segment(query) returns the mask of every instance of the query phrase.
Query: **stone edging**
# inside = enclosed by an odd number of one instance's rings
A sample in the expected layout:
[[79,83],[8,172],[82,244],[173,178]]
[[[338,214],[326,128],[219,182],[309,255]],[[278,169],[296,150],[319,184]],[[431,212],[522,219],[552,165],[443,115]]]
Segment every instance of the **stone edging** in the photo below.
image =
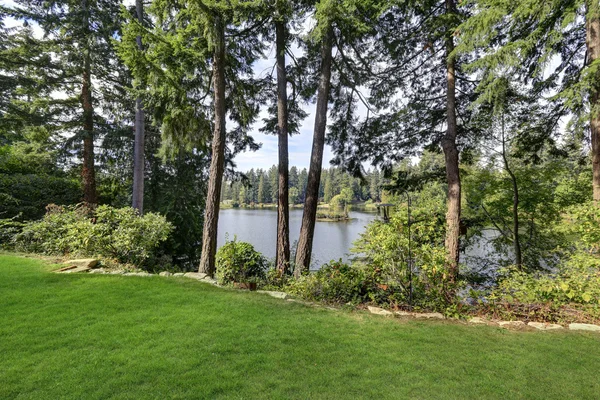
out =
[[[102,268],[92,269],[99,261],[91,259],[65,261],[68,266],[55,271],[59,273],[76,273],[86,272],[92,274],[103,274],[129,276],[139,276],[148,277],[153,276],[172,277],[183,277],[212,284],[219,287],[217,281],[206,274],[197,272],[175,273],[164,271],[157,274],[152,274],[144,271],[134,272],[130,272],[123,270],[106,270]],[[479,317],[472,317],[467,321],[471,324],[481,324],[491,326],[498,326],[507,329],[525,329],[527,328],[548,331],[546,330],[558,330],[565,329],[563,325],[549,323],[514,321],[499,321],[489,320]],[[389,317],[408,317],[420,319],[435,319],[442,320],[446,318],[442,313],[420,313],[401,311],[397,311],[393,312],[379,307],[367,306],[368,310],[371,314]],[[272,297],[311,306],[321,306],[320,304],[308,302],[291,298],[285,292],[257,290],[256,292],[268,295]],[[580,323],[571,323],[565,328],[575,331],[583,331],[600,332],[600,325]],[[336,308],[324,306],[330,310]]]
[[[481,324],[491,326],[498,326],[507,329],[518,329],[531,328],[539,330],[556,330],[565,329],[563,325],[549,323],[531,322],[526,323],[523,321],[496,321],[484,319],[480,317],[473,317],[467,321],[472,324]],[[380,315],[388,317],[392,317],[396,316],[401,317],[409,317],[425,319],[447,319],[440,313],[420,313],[401,311],[397,311],[393,312],[379,307],[368,306],[368,309],[371,314]],[[571,323],[565,328],[574,331],[585,331],[600,332],[600,325],[579,323]]]

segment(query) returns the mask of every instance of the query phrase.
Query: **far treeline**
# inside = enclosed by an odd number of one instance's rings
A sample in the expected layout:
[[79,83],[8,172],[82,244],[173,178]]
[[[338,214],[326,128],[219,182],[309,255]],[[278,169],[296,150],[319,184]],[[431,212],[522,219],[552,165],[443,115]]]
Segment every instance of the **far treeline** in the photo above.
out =
[[[275,266],[280,275],[301,275],[309,269],[318,202],[343,178],[357,196],[366,194],[347,174],[368,181],[367,165],[391,179],[390,192],[402,196],[432,190],[426,182],[439,182],[439,171],[430,171],[422,162],[418,178],[401,165],[426,153],[441,155],[444,204],[442,236],[422,236],[437,258],[422,262],[433,269],[447,298],[458,280],[464,226],[474,223],[466,209],[476,199],[488,226],[495,226],[519,254],[520,237],[535,237],[535,222],[529,232],[519,222],[523,205],[518,189],[532,183],[521,171],[566,157],[582,159],[590,176],[583,187],[586,198],[556,204],[560,218],[596,218],[600,196],[600,3],[596,0],[423,0],[253,0],[156,0],[124,4],[121,0],[19,0],[0,8],[0,217],[17,222],[40,219],[47,204],[125,207],[131,205],[140,213],[162,213],[175,229],[163,254],[214,276],[220,199],[234,196],[223,182],[235,180],[235,154],[261,147],[251,136],[253,128],[278,137],[277,186],[274,169],[254,175],[258,184],[238,189],[237,197],[260,196],[278,204],[277,240]],[[298,184],[289,169],[288,139],[308,117],[314,124],[311,155],[306,175],[297,170]],[[294,260],[290,258],[289,227],[289,200],[303,202],[303,218]],[[494,198],[467,197],[486,193],[487,182],[498,187],[497,197],[509,193],[510,205],[496,205],[511,215],[501,224],[486,204]],[[585,243],[587,254],[596,258],[598,248],[589,233],[571,234],[570,251]],[[469,168],[475,164],[477,173],[489,171],[489,181],[482,174],[481,189],[465,190]],[[335,170],[322,173],[324,144],[332,147]],[[542,186],[554,182],[552,175],[540,174],[533,183]],[[550,199],[529,215],[534,219],[551,205]],[[306,115],[306,104],[315,104],[314,115]],[[571,214],[574,204],[587,210]],[[516,266],[525,263],[515,254]]]
[[[333,167],[323,170],[318,192],[320,201],[330,203],[333,198],[344,191],[350,194],[348,201],[353,202],[365,202],[370,200],[372,203],[379,202],[385,186],[386,180],[378,170],[368,170],[362,179],[353,176],[340,168]],[[252,169],[242,174],[240,178],[234,181],[224,180],[221,201],[235,205],[270,204],[277,204],[278,194],[278,170],[276,166],[272,166],[269,170]],[[303,204],[306,197],[306,189],[308,177],[307,168],[300,170],[294,166],[290,168],[288,182],[289,204]]]

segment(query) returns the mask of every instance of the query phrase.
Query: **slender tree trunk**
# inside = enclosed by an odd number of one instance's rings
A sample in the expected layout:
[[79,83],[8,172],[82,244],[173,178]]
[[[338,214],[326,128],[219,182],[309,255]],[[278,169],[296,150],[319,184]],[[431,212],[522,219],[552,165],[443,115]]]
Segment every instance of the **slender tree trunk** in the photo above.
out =
[[[446,46],[447,56],[447,132],[441,143],[445,157],[446,173],[447,181],[448,185],[445,244],[447,255],[447,264],[450,275],[449,281],[454,283],[458,274],[459,252],[460,219],[461,209],[461,184],[459,172],[459,153],[456,144],[457,129],[456,112],[455,64],[455,58],[449,56],[454,49],[453,37],[451,35],[447,40]],[[456,10],[454,0],[446,0],[446,13],[452,13]]]
[[504,114],[502,117],[502,155],[504,167],[511,179],[513,191],[513,237],[514,259],[515,264],[520,268],[522,265],[522,256],[519,233],[519,217],[518,213],[519,199],[518,183],[515,175],[509,165],[506,153],[505,124],[504,126]]
[[319,85],[317,95],[317,100],[313,140],[310,165],[309,169],[301,228],[296,254],[294,274],[298,277],[305,270],[309,269],[311,257],[316,215],[318,203],[319,191],[325,135],[327,120],[327,110],[330,87],[331,70],[332,60],[332,37],[333,33],[330,28],[321,44],[321,68]]
[[[97,204],[97,198],[94,163],[94,139],[93,110],[91,80],[91,59],[89,43],[85,43],[83,47],[83,72],[82,83],[81,100],[83,112],[83,153],[82,180],[84,195],[84,202],[90,204]],[[86,0],[82,0],[82,6],[84,13],[84,26],[89,35],[88,5]]]
[[277,233],[276,267],[280,274],[284,274],[289,267],[290,257],[289,228],[289,189],[288,185],[289,181],[288,154],[288,118],[287,95],[287,82],[285,60],[286,38],[286,28],[282,10],[281,2],[279,2],[280,19],[275,21],[276,35],[277,90],[278,135],[278,153],[279,158],[278,173],[278,210]]
[[[134,156],[133,186],[132,201],[132,207],[138,210],[139,214],[143,214],[144,198],[144,175],[145,159],[144,155],[145,133],[145,114],[141,97],[138,96],[136,100],[135,127]],[[143,0],[136,0],[136,10],[139,23],[143,24]],[[139,50],[143,50],[142,41],[140,35],[136,39]]]
[[[590,95],[590,124],[592,148],[593,176],[593,200],[597,205],[600,201],[600,77],[597,73],[595,84],[592,88]],[[586,37],[588,60],[589,64],[600,58],[600,6],[597,0],[592,0],[587,3],[586,24]]]
[[214,108],[215,116],[212,146],[212,156],[210,166],[203,232],[202,252],[199,271],[213,276],[215,271],[215,256],[216,252],[220,194],[224,167],[224,152],[226,140],[226,116],[225,93],[225,26],[221,18],[217,16],[215,20],[216,41],[214,52],[213,74],[214,94]]

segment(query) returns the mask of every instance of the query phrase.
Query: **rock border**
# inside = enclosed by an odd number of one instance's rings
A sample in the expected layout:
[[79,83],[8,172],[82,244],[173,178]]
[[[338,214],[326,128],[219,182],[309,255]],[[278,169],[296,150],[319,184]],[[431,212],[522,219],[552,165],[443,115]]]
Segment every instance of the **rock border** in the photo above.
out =
[[[217,286],[217,281],[206,274],[196,272],[178,273],[172,273],[167,271],[163,271],[158,274],[153,274],[145,271],[135,270],[113,269],[98,268],[94,269],[88,267],[68,266],[54,271],[56,273],[78,273],[101,274],[110,275],[133,276],[149,277],[153,276],[168,277],[183,277],[212,284]],[[65,262],[65,264],[69,264],[73,262]]]
[[[63,263],[68,266],[52,271],[56,273],[81,273],[149,277],[153,276],[168,277],[182,277],[219,286],[216,280],[206,274],[197,272],[175,273],[164,271],[154,274],[143,271],[113,270],[89,267],[90,265],[97,266],[98,260],[87,259],[83,260],[74,260]],[[552,323],[535,322],[491,320],[476,316],[470,318],[467,322],[473,325],[481,325],[494,326],[512,330],[534,330],[547,331],[567,329],[573,331],[583,331],[600,333],[600,325],[581,323],[571,323],[566,326]],[[388,317],[443,320],[455,318],[446,318],[443,314],[435,312],[431,313],[424,313],[401,311],[390,311],[383,308],[372,306],[366,306],[370,314]],[[277,291],[257,290],[256,293],[264,294],[279,299],[314,307],[321,307],[332,310],[337,310],[337,308],[317,303],[292,298],[285,292]]]
[[[561,330],[567,329],[574,331],[581,331],[596,332],[600,333],[600,325],[579,323],[572,323],[565,326],[559,324],[538,322],[528,322],[515,320],[511,321],[495,320],[489,320],[478,316],[470,318],[467,322],[474,325],[480,325],[495,326],[512,330],[538,330],[542,331]],[[422,313],[402,311],[397,311],[393,312],[379,307],[367,306],[368,311],[372,314],[388,317],[412,318],[421,319],[435,319],[442,320],[455,318],[447,318],[440,313]]]

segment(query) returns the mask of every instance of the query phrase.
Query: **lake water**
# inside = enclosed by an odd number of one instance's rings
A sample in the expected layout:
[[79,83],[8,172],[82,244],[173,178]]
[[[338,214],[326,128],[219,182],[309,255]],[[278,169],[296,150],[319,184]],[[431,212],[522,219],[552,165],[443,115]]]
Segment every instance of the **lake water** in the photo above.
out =
[[[238,240],[251,243],[257,250],[270,259],[275,259],[277,220],[277,209],[225,209],[220,211],[218,230],[218,247],[222,246],[227,239],[232,240],[236,234]],[[350,211],[351,220],[344,222],[316,222],[312,255],[312,264],[317,267],[326,262],[339,259],[348,260],[348,254],[353,242],[357,239],[367,225],[377,217],[377,213],[372,213],[356,211]],[[290,214],[290,243],[294,248],[299,237],[302,215],[302,209],[291,209]]]

